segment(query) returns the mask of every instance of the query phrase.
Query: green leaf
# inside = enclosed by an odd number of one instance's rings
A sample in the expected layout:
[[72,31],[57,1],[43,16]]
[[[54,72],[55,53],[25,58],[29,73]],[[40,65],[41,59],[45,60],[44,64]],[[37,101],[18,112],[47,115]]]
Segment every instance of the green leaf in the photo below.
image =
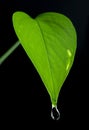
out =
[[18,38],[27,54],[30,59],[35,67],[41,78],[50,96],[51,101],[53,105],[57,105],[58,96],[62,86],[70,70],[74,60],[76,49],[77,38],[76,35],[76,31],[72,23],[69,18],[68,19],[65,15],[53,12],[49,12],[43,13],[39,15],[34,19],[32,18],[27,14],[23,12],[15,12],[13,15],[13,25]]

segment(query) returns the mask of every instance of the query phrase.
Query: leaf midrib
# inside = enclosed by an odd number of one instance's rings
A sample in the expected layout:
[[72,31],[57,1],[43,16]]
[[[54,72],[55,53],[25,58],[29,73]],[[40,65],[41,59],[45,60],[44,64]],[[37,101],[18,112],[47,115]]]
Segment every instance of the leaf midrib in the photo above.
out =
[[51,67],[50,61],[47,48],[44,37],[43,32],[40,25],[38,20],[36,20],[37,24],[39,28],[44,42],[46,53],[48,61],[48,63],[50,70],[52,82],[53,87],[52,85],[53,90],[52,94],[53,92],[55,96],[55,90],[53,86],[54,86],[53,77]]

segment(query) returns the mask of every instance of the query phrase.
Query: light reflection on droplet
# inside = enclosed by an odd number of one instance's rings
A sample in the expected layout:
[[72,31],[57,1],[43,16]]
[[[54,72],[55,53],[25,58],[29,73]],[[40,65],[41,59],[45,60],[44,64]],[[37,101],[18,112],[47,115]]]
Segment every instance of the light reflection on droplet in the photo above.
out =
[[55,120],[59,120],[60,118],[60,113],[58,109],[57,110],[57,106],[52,105],[51,114],[52,119]]

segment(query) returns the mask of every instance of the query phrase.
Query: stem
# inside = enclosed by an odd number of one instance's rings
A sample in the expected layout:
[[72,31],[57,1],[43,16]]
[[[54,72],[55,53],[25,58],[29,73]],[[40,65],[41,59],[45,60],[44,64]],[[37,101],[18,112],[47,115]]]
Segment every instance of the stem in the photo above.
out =
[[6,51],[0,58],[0,66],[8,57],[20,44],[20,42],[18,41],[10,48],[8,48],[10,49]]

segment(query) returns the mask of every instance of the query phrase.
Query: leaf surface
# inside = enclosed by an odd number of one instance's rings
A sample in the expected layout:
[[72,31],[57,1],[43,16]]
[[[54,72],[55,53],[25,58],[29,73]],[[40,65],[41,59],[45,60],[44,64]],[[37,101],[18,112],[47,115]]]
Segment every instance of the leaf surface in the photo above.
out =
[[72,23],[69,18],[68,18],[62,14],[57,13],[53,12],[49,12],[43,13],[39,15],[34,19],[32,18],[27,14],[23,12],[15,12],[13,15],[13,25],[18,38],[26,52],[28,56],[32,62],[40,76],[50,96],[51,101],[53,105],[56,105],[57,103],[59,93],[64,82],[71,68],[73,63],[76,50],[76,46],[77,40],[76,35],[76,31]]

